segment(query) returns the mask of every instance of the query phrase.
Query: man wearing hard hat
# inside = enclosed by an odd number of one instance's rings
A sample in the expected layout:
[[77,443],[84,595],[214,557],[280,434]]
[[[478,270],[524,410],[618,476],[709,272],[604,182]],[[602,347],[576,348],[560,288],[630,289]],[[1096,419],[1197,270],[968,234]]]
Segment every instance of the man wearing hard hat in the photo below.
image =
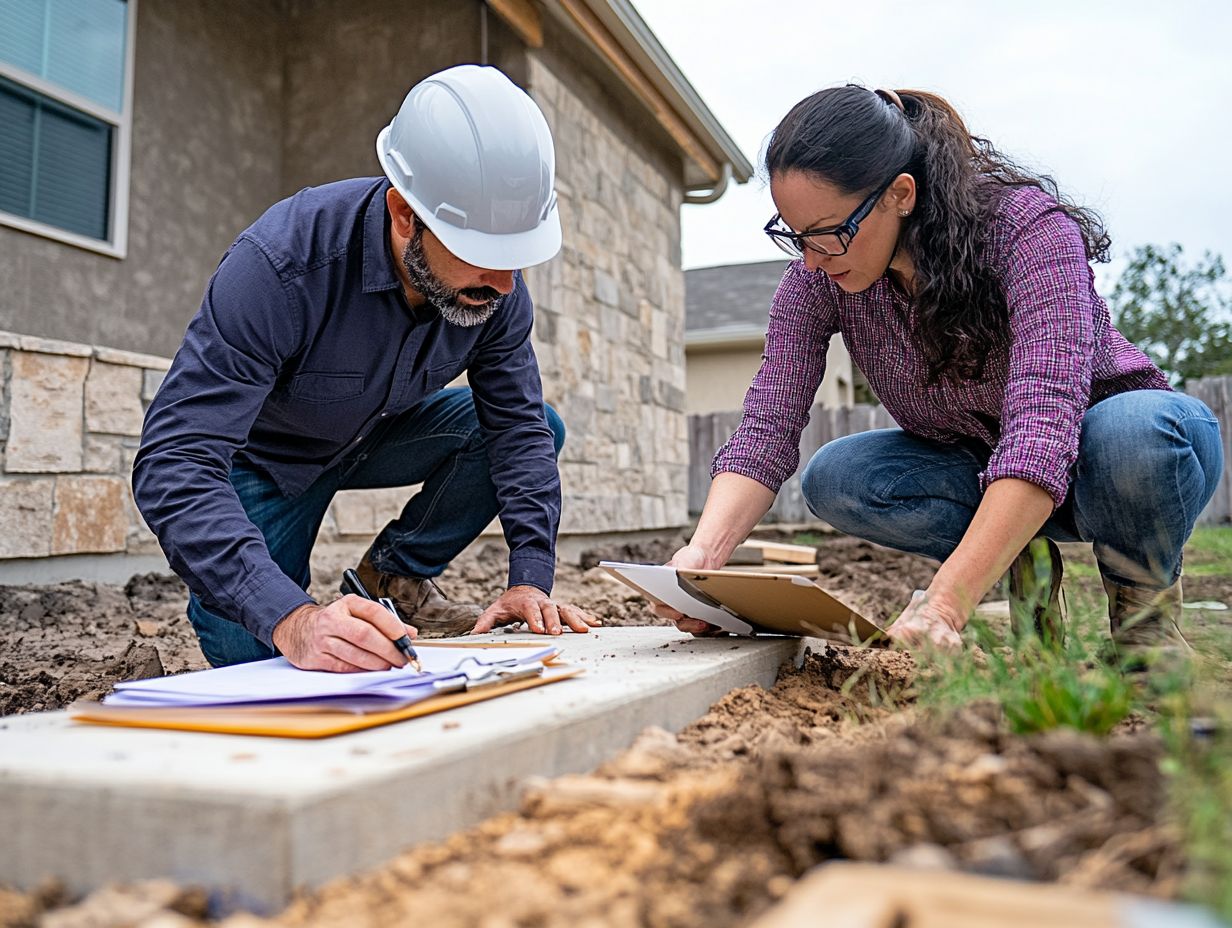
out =
[[[352,179],[302,191],[272,207],[238,238],[223,258],[147,416],[132,478],[138,507],[191,592],[188,613],[206,657],[215,667],[282,654],[300,668],[339,671],[386,669],[406,662],[392,643],[410,626],[437,634],[457,634],[522,620],[535,632],[586,631],[598,622],[578,608],[551,600],[561,493],[556,459],[565,435],[560,418],[545,404],[531,337],[532,303],[519,270],[551,259],[561,247],[551,132],[532,99],[494,67],[457,66],[413,86],[394,120],[377,138],[377,154],[386,177]],[[308,595],[310,553],[328,504],[339,489],[423,485],[374,540],[357,571],[372,600],[351,594],[322,607]],[[508,589],[489,608],[449,601],[433,579],[499,514],[510,550]],[[470,388],[444,388],[465,370]],[[398,617],[374,600],[392,598]]]

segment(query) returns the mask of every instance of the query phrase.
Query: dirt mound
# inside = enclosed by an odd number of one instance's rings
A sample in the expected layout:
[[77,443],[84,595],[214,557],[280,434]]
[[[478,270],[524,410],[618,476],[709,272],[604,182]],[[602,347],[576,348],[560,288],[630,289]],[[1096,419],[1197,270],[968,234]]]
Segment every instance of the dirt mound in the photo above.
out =
[[825,859],[892,860],[1166,895],[1173,894],[1181,862],[1175,836],[1154,818],[1163,803],[1158,740],[1145,733],[1097,739],[1063,731],[1026,739],[1008,734],[991,709],[973,708],[942,724],[869,698],[869,679],[884,693],[910,685],[910,659],[900,654],[829,647],[780,679],[769,692],[753,686],[732,692],[678,736],[651,728],[632,748],[591,775],[531,784],[519,813],[498,817],[441,843],[414,849],[373,874],[337,882],[299,900],[275,921],[286,926],[397,925],[413,919],[441,926],[716,926],[743,925],[774,903],[806,869]]
[[102,697],[118,680],[144,678],[206,666],[184,614],[186,593],[178,578],[147,575],[134,578],[123,588],[111,584],[74,581],[45,586],[0,587],[0,708],[0,714],[61,708],[77,699]]

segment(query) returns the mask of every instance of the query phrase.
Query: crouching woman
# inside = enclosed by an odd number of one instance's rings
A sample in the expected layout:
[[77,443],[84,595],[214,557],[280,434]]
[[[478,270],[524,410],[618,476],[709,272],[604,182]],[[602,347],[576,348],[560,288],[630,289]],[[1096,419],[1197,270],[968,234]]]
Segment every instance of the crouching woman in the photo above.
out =
[[[1182,548],[1221,474],[1222,452],[1217,420],[1199,400],[1171,391],[1163,374],[1115,329],[1095,286],[1090,261],[1106,260],[1110,242],[1097,216],[1062,199],[1051,180],[1018,168],[985,140],[972,135],[944,99],[918,91],[875,91],[848,85],[819,91],[795,106],[775,129],[764,159],[777,212],[765,231],[793,257],[772,301],[764,361],[746,396],[741,425],[712,461],[713,483],[695,535],[671,563],[688,568],[718,568],[769,508],[779,487],[798,467],[798,441],[824,370],[827,345],[836,333],[899,428],[855,434],[824,445],[802,472],[802,490],[813,513],[845,533],[943,562],[927,591],[912,598],[889,631],[902,644],[954,648],[974,606],[1013,563],[1011,588],[1041,566],[1046,588],[1032,616],[1046,629],[1054,622],[1061,561],[1053,541],[1091,541],[1110,600],[1111,633],[1122,650],[1185,644],[1180,632]],[[704,632],[705,624],[678,617],[682,631]]]

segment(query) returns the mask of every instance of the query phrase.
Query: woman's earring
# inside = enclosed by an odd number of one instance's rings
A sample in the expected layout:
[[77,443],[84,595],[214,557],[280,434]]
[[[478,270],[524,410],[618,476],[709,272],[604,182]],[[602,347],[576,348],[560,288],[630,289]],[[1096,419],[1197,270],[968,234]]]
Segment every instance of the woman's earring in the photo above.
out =
[[910,210],[901,209],[898,211],[898,215],[903,218],[907,217],[911,214]]

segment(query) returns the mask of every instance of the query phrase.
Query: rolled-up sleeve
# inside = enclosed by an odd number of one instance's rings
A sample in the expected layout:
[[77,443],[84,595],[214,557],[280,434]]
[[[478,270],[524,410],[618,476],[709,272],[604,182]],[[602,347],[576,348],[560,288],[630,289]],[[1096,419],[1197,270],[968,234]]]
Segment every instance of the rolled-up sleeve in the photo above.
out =
[[729,440],[718,450],[711,465],[711,477],[723,472],[736,473],[757,481],[776,493],[784,482],[794,474],[799,463],[801,435],[809,420],[810,410],[825,371],[828,344],[839,328],[837,304],[798,260],[789,265],[773,297],[762,363],[745,397],[741,422]]
[[1010,339],[1008,380],[1003,405],[1000,437],[980,478],[981,490],[998,479],[1017,478],[1036,484],[1048,492],[1057,507],[1065,501],[1078,451],[1082,421],[1089,403],[1091,389],[1095,302],[1090,269],[1079,227],[1063,213],[1054,208],[1034,218],[1010,244],[1002,276],[1009,312]]
[[189,324],[184,341],[147,414],[133,474],[134,498],[145,520],[156,535],[172,567],[212,611],[241,624],[267,645],[277,621],[312,598],[273,562],[262,536],[247,516],[229,479],[235,452],[243,446],[284,360],[296,352],[301,336],[297,314],[291,311],[283,285],[265,253],[252,241],[240,239],[226,255],[209,284],[201,308]]

